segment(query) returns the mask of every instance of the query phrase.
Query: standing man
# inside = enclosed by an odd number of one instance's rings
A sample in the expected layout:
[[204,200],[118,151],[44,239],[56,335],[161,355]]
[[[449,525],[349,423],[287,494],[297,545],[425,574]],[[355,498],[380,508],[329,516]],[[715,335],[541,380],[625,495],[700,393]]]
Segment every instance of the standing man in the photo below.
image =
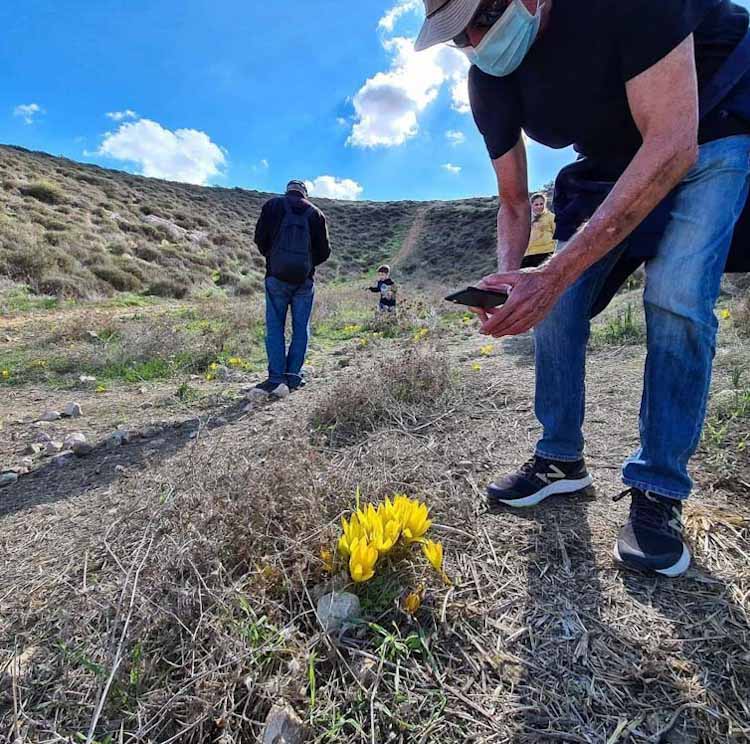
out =
[[[256,387],[275,397],[282,397],[304,385],[302,370],[308,346],[310,321],[314,298],[314,281],[315,267],[326,261],[331,254],[325,215],[307,199],[307,188],[304,182],[293,180],[288,183],[285,196],[272,198],[264,204],[255,231],[255,242],[266,261],[266,347],[268,359],[268,379]],[[286,317],[290,307],[292,318],[292,338],[287,352],[285,340]]]
[[[744,62],[724,64],[736,49],[745,50],[748,12],[728,0],[425,0],[427,19],[416,43],[417,50],[451,40],[465,51],[473,65],[468,78],[474,119],[486,142],[502,197],[498,218],[498,273],[483,280],[485,289],[510,288],[510,298],[502,308],[481,315],[483,333],[497,338],[536,329],[536,414],[544,430],[533,457],[518,470],[489,485],[489,502],[519,507],[536,505],[552,494],[573,494],[592,482],[584,462],[585,360],[592,308],[621,259],[647,255],[644,300],[649,339],[640,418],[640,446],[622,467],[631,502],[630,514],[613,548],[617,560],[631,567],[677,577],[688,569],[691,556],[683,538],[682,505],[693,487],[686,467],[699,441],[705,415],[717,329],[714,308],[735,225],[747,201],[750,152],[750,87]],[[542,267],[519,271],[530,233],[526,155],[522,133],[555,149],[573,144],[581,155],[571,178],[557,177],[555,207],[559,238],[569,241]],[[715,88],[716,71],[733,68],[734,81],[717,107],[699,118],[698,94]],[[565,195],[566,231],[562,236],[557,191]],[[596,198],[596,187],[608,182],[614,185]]]

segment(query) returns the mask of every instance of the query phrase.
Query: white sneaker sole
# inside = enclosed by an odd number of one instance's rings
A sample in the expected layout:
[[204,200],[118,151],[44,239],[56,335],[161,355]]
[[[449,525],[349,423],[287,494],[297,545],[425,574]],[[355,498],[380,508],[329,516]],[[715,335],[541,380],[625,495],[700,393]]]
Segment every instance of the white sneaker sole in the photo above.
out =
[[[663,569],[654,569],[654,572],[667,577],[672,578],[680,576],[686,572],[690,566],[691,562],[691,554],[687,546],[683,544],[683,553],[677,563],[670,567]],[[618,547],[617,542],[615,542],[613,553],[614,558],[616,562],[627,567],[631,567],[628,563],[621,558]],[[637,565],[632,568],[638,569]]]
[[554,495],[569,494],[575,493],[593,484],[593,479],[590,474],[587,477],[575,480],[562,480],[548,485],[528,497],[507,500],[494,498],[490,495],[494,502],[517,508],[525,508],[537,505],[547,498]]

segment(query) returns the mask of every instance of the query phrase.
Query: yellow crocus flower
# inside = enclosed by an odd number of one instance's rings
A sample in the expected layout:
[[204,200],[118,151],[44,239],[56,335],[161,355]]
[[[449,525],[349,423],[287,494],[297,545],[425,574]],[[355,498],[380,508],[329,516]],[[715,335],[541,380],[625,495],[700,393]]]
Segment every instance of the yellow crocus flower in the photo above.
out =
[[442,573],[443,557],[443,548],[442,544],[432,541],[428,541],[422,545],[423,553],[428,561],[436,571]]
[[404,600],[404,611],[408,614],[414,616],[421,606],[423,597],[424,588],[421,586],[415,591],[410,593]]
[[412,502],[411,508],[404,517],[402,533],[407,543],[419,542],[423,542],[423,536],[432,524],[429,518],[429,510],[425,504]]
[[352,550],[349,562],[350,575],[355,583],[362,583],[367,581],[373,577],[375,572],[374,570],[378,557],[378,551],[364,539],[360,540],[356,540],[351,547]]
[[484,356],[490,356],[493,352],[494,348],[492,344],[487,344],[489,345],[482,346],[480,349],[480,353]]

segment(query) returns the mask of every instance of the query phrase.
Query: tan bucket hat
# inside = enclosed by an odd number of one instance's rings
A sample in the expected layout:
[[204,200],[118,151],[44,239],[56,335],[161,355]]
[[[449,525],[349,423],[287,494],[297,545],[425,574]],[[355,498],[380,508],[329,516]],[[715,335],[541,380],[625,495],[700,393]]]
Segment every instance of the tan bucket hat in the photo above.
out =
[[465,29],[478,10],[482,0],[424,0],[426,19],[414,46],[416,51],[421,51],[437,44],[449,41]]

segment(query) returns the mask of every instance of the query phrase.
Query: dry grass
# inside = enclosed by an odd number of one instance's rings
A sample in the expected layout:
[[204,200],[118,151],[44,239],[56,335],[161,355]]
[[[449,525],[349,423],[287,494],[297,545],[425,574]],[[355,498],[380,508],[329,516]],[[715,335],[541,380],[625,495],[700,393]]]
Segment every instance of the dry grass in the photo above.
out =
[[447,360],[430,345],[419,345],[406,350],[399,356],[376,362],[368,368],[338,382],[313,410],[310,423],[315,430],[323,434],[329,446],[338,446],[365,441],[374,430],[390,426],[414,426],[427,417],[443,414],[451,389],[451,377]]

